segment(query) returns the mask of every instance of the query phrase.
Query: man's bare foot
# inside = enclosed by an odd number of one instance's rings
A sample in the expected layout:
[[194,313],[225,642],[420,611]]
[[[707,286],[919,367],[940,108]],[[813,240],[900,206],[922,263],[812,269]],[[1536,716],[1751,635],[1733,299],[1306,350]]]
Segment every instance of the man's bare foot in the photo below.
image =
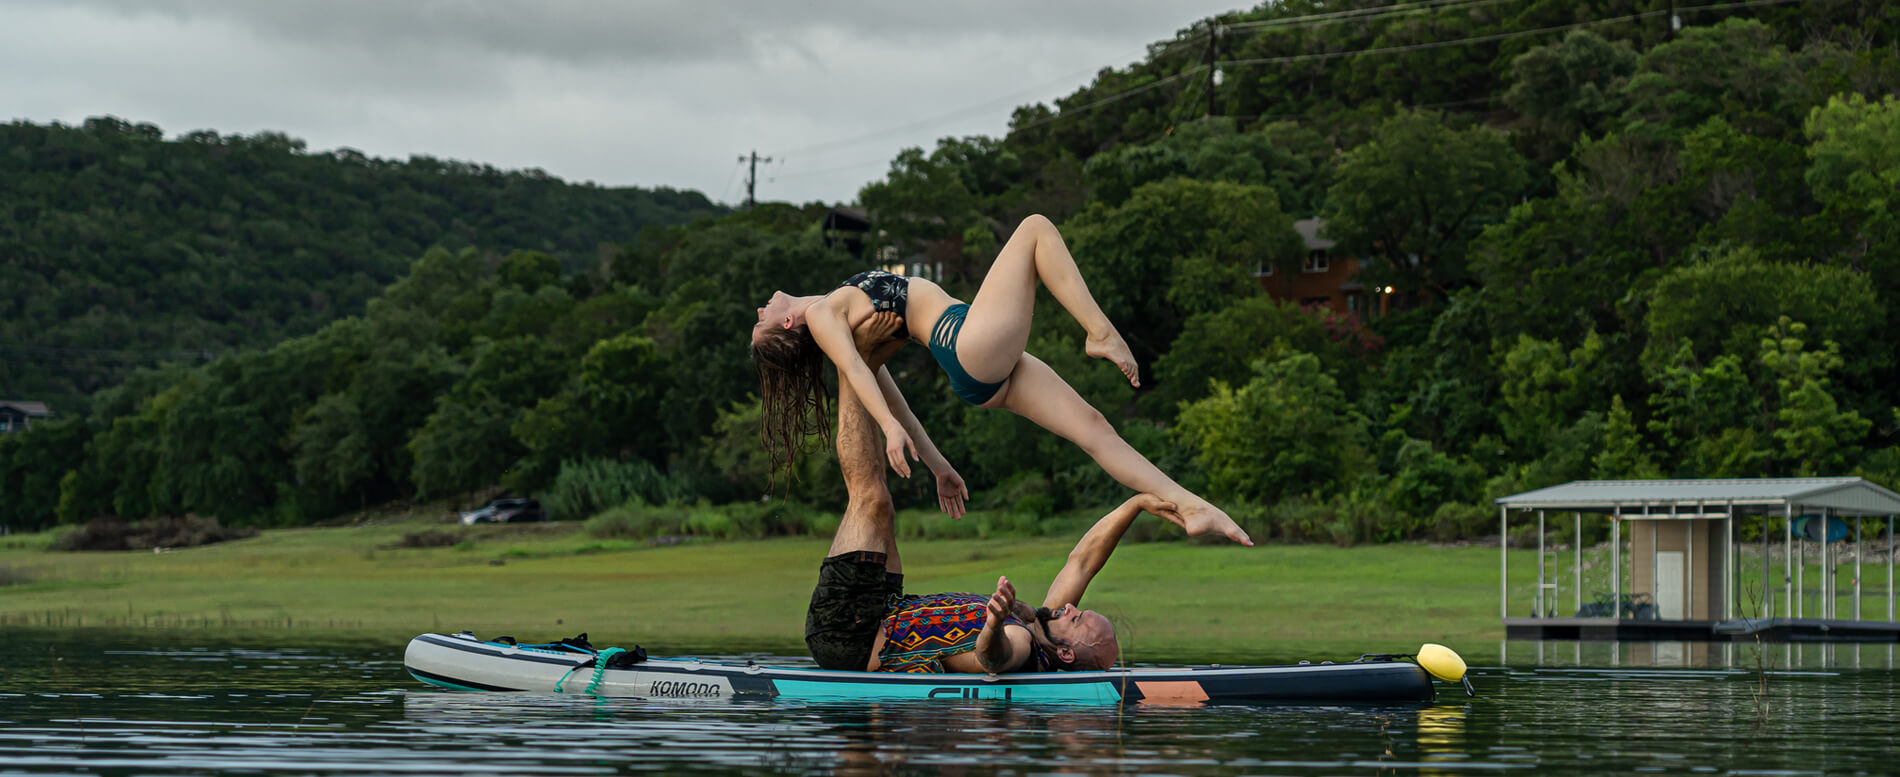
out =
[[1131,350],[1123,338],[1111,328],[1106,335],[1100,336],[1090,335],[1085,343],[1085,353],[1091,357],[1108,359],[1127,377],[1133,387],[1139,388],[1139,380],[1138,367]]
[[1186,533],[1191,536],[1214,534],[1225,536],[1244,546],[1252,547],[1253,543],[1247,534],[1223,511],[1204,501],[1194,500],[1190,503],[1183,504],[1179,511],[1185,522]]

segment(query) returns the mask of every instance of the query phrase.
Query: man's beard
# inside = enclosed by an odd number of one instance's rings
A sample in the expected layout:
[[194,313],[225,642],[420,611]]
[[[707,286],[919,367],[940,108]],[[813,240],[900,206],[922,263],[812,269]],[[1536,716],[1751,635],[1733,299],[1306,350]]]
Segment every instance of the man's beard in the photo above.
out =
[[1050,632],[1049,625],[1055,618],[1054,611],[1046,607],[1038,607],[1035,611],[1035,616],[1041,628],[1041,634],[1031,636],[1039,636],[1049,646],[1067,645],[1066,641],[1054,637]]

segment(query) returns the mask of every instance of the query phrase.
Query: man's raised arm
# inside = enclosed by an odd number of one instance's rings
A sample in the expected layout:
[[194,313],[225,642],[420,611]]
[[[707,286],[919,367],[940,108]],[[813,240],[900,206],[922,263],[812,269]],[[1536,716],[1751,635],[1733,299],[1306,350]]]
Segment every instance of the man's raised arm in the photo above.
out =
[[1131,498],[1102,518],[1089,530],[1070,553],[1067,562],[1050,587],[1043,606],[1054,609],[1070,603],[1079,606],[1082,596],[1095,575],[1103,568],[1130,525],[1143,512],[1151,513],[1177,524],[1182,523],[1175,504],[1143,492]]

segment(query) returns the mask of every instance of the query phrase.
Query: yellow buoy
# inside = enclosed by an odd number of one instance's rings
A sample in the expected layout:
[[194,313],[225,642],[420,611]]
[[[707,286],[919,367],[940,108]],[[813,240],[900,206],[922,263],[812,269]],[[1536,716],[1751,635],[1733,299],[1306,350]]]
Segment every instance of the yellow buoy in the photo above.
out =
[[1442,645],[1427,642],[1421,647],[1416,655],[1417,663],[1436,679],[1446,682],[1459,682],[1464,679],[1467,669],[1466,663],[1456,652]]

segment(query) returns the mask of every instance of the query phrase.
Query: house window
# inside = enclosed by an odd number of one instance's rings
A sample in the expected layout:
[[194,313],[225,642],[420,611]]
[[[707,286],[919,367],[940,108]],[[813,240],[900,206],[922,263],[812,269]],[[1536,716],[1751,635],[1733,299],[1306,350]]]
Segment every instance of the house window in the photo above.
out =
[[0,417],[0,433],[6,433],[11,431],[12,419],[9,417]]
[[1317,249],[1309,252],[1304,261],[1302,268],[1303,272],[1314,273],[1326,272],[1329,268],[1327,253],[1324,249]]
[[1270,277],[1273,273],[1273,268],[1271,263],[1263,259],[1259,259],[1253,264],[1253,277]]
[[1352,294],[1347,296],[1347,304],[1349,312],[1358,312],[1360,308],[1360,297],[1356,294]]

